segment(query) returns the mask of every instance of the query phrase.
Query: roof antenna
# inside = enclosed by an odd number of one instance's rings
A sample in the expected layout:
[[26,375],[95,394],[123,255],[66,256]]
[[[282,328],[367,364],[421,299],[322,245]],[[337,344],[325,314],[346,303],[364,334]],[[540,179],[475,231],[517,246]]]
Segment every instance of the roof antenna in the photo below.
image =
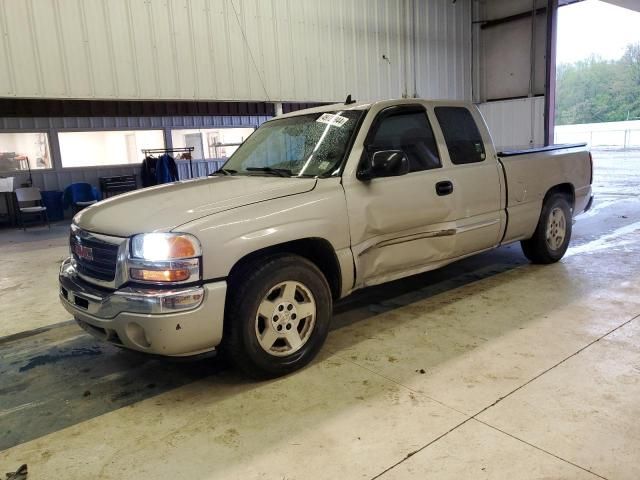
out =
[[353,100],[351,94],[348,94],[348,95],[344,103],[346,104],[344,105],[348,105],[356,103],[356,100]]

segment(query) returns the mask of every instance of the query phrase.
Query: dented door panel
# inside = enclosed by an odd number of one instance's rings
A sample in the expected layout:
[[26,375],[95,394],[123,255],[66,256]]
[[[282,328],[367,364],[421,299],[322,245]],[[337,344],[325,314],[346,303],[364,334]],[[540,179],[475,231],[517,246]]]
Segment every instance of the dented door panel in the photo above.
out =
[[455,194],[440,197],[436,194],[435,183],[451,180],[445,168],[412,173],[397,177],[378,178],[367,182],[353,182],[345,189],[352,241],[352,247],[356,268],[356,284],[378,283],[375,278],[414,267],[440,261],[452,256],[455,248],[456,236]]

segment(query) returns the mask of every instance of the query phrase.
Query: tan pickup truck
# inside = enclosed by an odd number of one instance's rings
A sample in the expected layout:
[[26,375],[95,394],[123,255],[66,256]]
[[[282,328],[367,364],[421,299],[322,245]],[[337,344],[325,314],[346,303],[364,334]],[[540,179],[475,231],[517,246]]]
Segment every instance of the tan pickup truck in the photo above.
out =
[[479,111],[470,103],[409,99],[368,103],[335,104],[279,116],[262,124],[218,171],[207,178],[177,182],[124,194],[101,202],[75,215],[70,236],[71,257],[62,264],[59,278],[61,302],[84,329],[99,338],[129,349],[169,356],[192,356],[221,349],[249,374],[262,377],[282,375],[307,364],[319,351],[329,331],[333,302],[361,288],[435,269],[464,257],[518,241],[532,263],[553,263],[563,256],[570,241],[573,217],[592,206],[592,161],[583,145],[554,146],[521,151],[497,152]]

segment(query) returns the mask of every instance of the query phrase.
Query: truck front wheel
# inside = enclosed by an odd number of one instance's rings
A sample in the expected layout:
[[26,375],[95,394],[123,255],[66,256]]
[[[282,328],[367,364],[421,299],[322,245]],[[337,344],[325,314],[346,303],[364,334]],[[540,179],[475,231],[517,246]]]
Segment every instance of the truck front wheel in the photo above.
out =
[[544,203],[537,227],[532,238],[521,242],[522,249],[525,255],[531,262],[541,264],[548,264],[556,262],[564,256],[570,241],[572,230],[572,214],[571,207],[565,195],[559,194],[553,194]]
[[237,271],[230,280],[225,323],[225,336],[223,346],[236,366],[252,377],[265,378],[280,376],[301,368],[313,359],[326,339],[332,312],[332,299],[329,286],[321,271],[312,263],[300,256],[286,254],[272,256],[252,263]]

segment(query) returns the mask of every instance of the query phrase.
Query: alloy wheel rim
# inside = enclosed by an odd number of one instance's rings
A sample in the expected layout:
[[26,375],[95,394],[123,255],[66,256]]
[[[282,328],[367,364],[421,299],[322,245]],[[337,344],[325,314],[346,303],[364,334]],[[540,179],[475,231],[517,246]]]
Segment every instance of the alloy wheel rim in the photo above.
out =
[[547,221],[546,232],[546,241],[547,245],[550,249],[555,251],[561,248],[564,242],[566,235],[566,217],[563,210],[558,207],[556,207],[551,210]]
[[271,355],[278,356],[288,356],[300,350],[308,341],[315,326],[317,310],[315,300],[310,290],[300,282],[292,281],[284,281],[271,288],[264,297],[259,305],[255,320],[255,332],[259,343],[263,350]]

